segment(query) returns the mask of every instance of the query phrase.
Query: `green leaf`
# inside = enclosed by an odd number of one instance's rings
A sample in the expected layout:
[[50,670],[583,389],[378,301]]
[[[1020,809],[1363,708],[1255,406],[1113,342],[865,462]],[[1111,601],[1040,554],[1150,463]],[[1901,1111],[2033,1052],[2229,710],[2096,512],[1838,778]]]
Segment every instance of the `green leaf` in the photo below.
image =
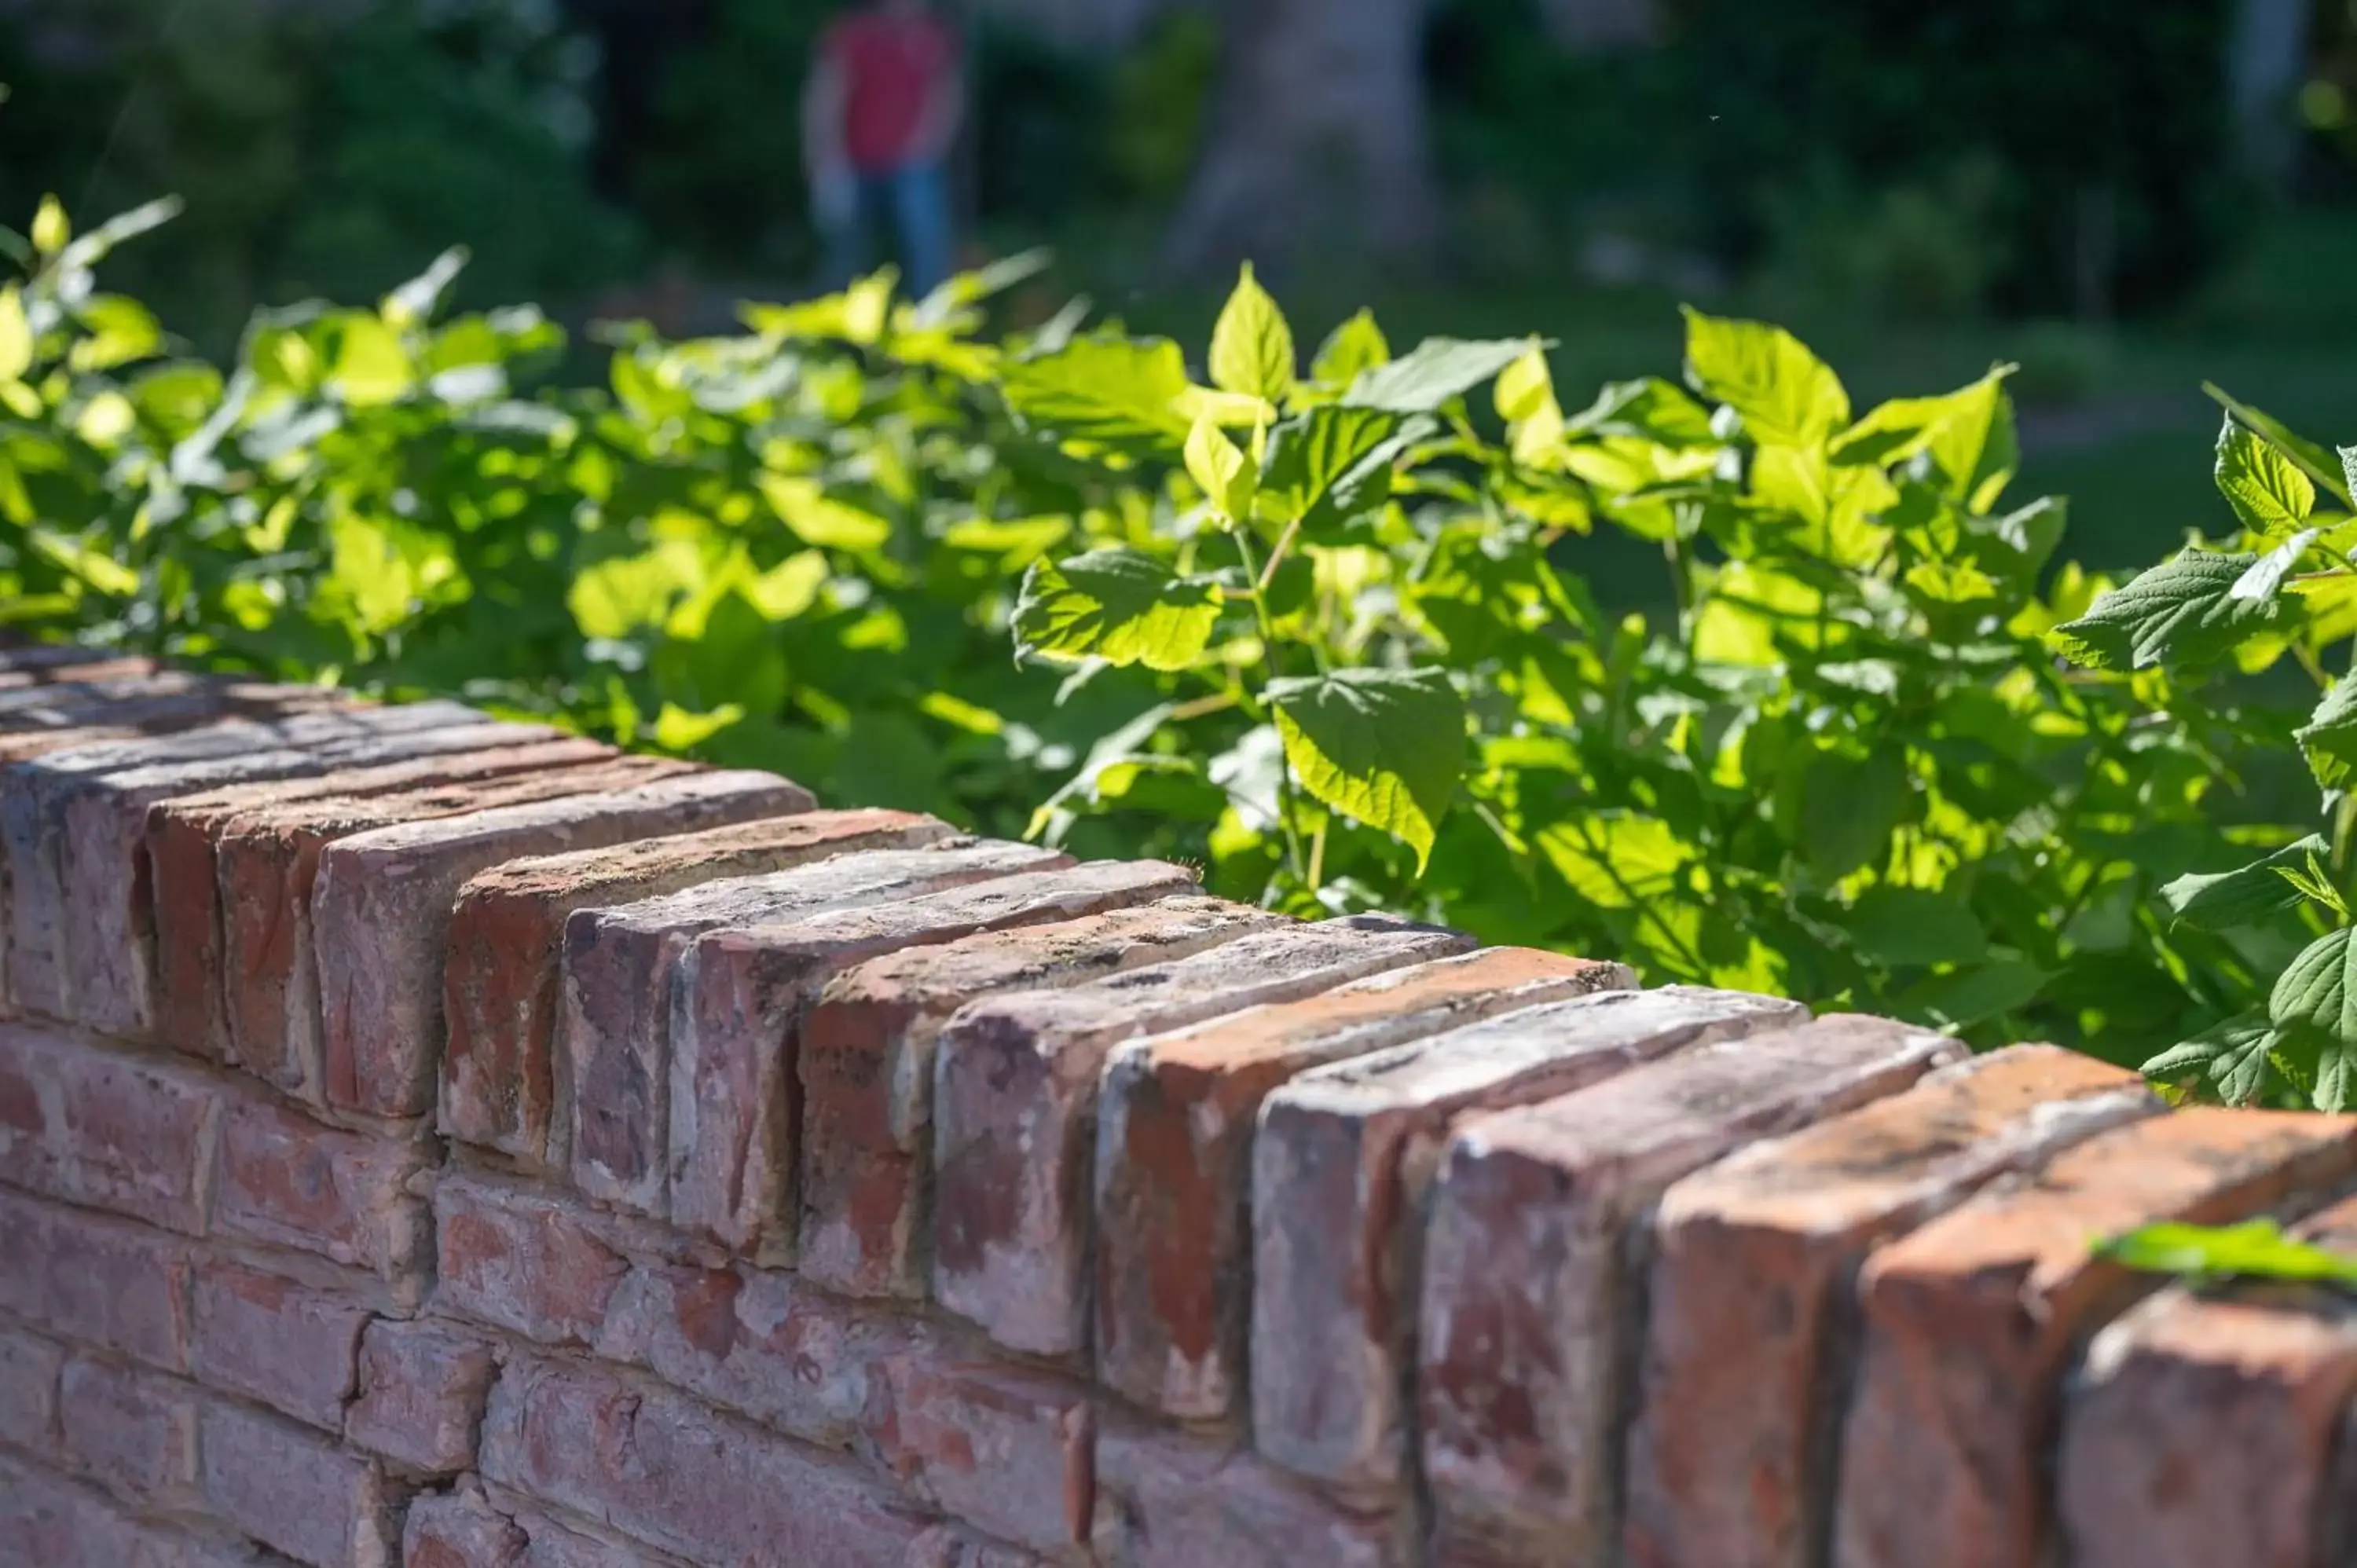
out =
[[2223,423],[2217,446],[2214,480],[2246,528],[2266,536],[2298,527],[2315,509],[2316,486],[2296,463],[2230,415]]
[[35,341],[23,304],[20,290],[13,285],[0,290],[0,382],[20,381],[32,366],[35,351]]
[[1208,361],[1214,384],[1226,392],[1262,398],[1273,404],[1281,403],[1293,389],[1296,372],[1296,349],[1290,328],[1275,302],[1259,284],[1250,263],[1246,263],[1216,325]]
[[30,238],[37,251],[46,256],[53,256],[63,251],[71,239],[70,224],[57,197],[48,194],[40,202],[30,231]]
[[2357,952],[2352,952],[2352,930],[2344,928],[2319,938],[2297,956],[2277,979],[2268,1000],[2268,1017],[2279,1034],[2298,1037],[2302,1045],[2319,1042],[2336,1046],[2357,1040],[2357,987],[2352,986],[2352,966],[2357,963]]
[[1577,896],[1596,908],[1636,908],[1679,894],[1681,875],[1694,858],[1694,853],[1667,823],[1657,818],[1609,811],[1553,823],[1538,832],[1534,843],[1541,854]]
[[2018,467],[2019,454],[2012,407],[2003,384],[2014,367],[2001,366],[1971,385],[1943,396],[1892,400],[1878,406],[1840,435],[1832,453],[1835,463],[1869,462],[1887,467],[1921,453],[1928,456],[1948,495],[1975,512],[1992,506]]
[[1099,446],[1153,446],[1175,448],[1186,440],[1191,423],[1176,406],[1190,386],[1180,349],[1168,339],[1132,340],[1123,337],[1103,334],[1076,338],[1055,353],[1006,364],[999,383],[1009,406],[1025,427],[1037,433]]
[[1410,671],[1351,669],[1315,677],[1272,681],[1266,690],[1291,767],[1311,796],[1345,816],[1398,837],[1417,852],[1419,875],[1428,859],[1437,826],[1464,772],[1466,703],[1444,671],[1430,668]]
[[2269,1085],[2273,1055],[2279,1044],[2264,1014],[2255,1010],[2222,1022],[2144,1063],[2139,1070],[2149,1079],[2170,1083],[2194,1072],[2212,1082],[2224,1103],[2240,1106],[2254,1103]]
[[2212,1227],[2173,1222],[2156,1223],[2096,1243],[2097,1257],[2130,1270],[2201,1277],[2238,1277],[2288,1282],[2319,1282],[2357,1284],[2357,1260],[2287,1236],[2274,1220],[2262,1219],[2226,1226]]
[[818,479],[765,472],[756,476],[755,484],[778,517],[804,543],[813,548],[867,553],[882,548],[891,537],[891,521],[865,509],[827,496]]
[[344,317],[330,381],[347,405],[361,408],[386,405],[404,396],[415,383],[414,368],[397,334],[378,317],[356,313]]
[[1867,889],[1853,903],[1846,924],[1857,952],[1871,961],[1897,967],[1975,962],[1986,956],[1987,945],[1984,931],[1966,899],[1949,892],[1885,885]]
[[1100,659],[1117,666],[1140,663],[1168,672],[1189,669],[1201,658],[1216,622],[1223,597],[1219,585],[1209,578],[1177,576],[1164,563],[1136,552],[1107,548],[1053,563],[1037,562],[1026,575],[1013,618],[1017,645],[1025,650],[1062,660]]
[[1340,400],[1347,406],[1407,413],[1435,413],[1452,400],[1497,377],[1533,346],[1530,339],[1469,341],[1432,338],[1405,357],[1362,372]]
[[1298,519],[1313,533],[1322,532],[1381,505],[1389,494],[1394,464],[1431,428],[1430,422],[1369,409],[1325,405],[1291,417],[1273,428],[1266,468],[1261,479],[1262,510],[1286,523]]
[[1318,350],[1311,369],[1314,380],[1329,386],[1344,386],[1368,371],[1391,361],[1391,349],[1372,311],[1363,308],[1334,329]]
[[1760,444],[1806,447],[1819,445],[1850,420],[1849,396],[1834,372],[1786,329],[1761,323],[1709,317],[1686,306],[1688,381],[1697,391],[1735,409],[1751,437]]
[[2278,873],[2278,868],[2302,868],[2310,854],[2326,852],[2328,846],[2321,835],[2311,834],[2242,868],[2228,873],[2182,875],[2160,888],[2160,897],[2178,920],[2203,930],[2220,931],[2256,924],[2299,903],[2299,896]]
[[700,587],[707,576],[700,550],[689,540],[667,540],[640,554],[612,557],[580,568],[566,594],[567,604],[582,634],[592,639],[619,640],[666,623],[676,603]]
[[1924,1015],[1947,1027],[1964,1028],[2024,1007],[2034,1002],[2050,977],[2024,957],[2007,954],[1980,965],[1930,979],[1907,993],[1900,1002],[1908,1012]]
[[2323,696],[2306,725],[2293,732],[2317,780],[2326,789],[2342,789],[2357,777],[2357,679],[2343,675]]
[[747,714],[743,706],[733,703],[724,704],[707,713],[693,713],[666,701],[651,730],[656,746],[670,752],[687,752],[743,719]]
[[1250,517],[1260,474],[1244,453],[1222,430],[1214,415],[1209,410],[1198,417],[1184,446],[1186,470],[1216,510],[1230,523]]
[[2101,596],[2086,615],[2051,629],[2048,642],[2073,662],[2114,671],[2149,668],[2162,663],[2190,664],[2216,660],[2249,636],[2281,626],[2293,613],[2282,597],[2257,599],[2235,596],[2235,586],[2257,562],[2255,554],[2188,551]]
[[451,285],[468,263],[468,251],[460,245],[445,251],[423,274],[393,290],[382,301],[379,311],[388,324],[399,330],[422,326],[433,317]]
[[1888,854],[1891,834],[1910,815],[1913,798],[1902,747],[1883,745],[1859,757],[1824,751],[1811,757],[1799,775],[1797,843],[1804,858],[1819,875],[1832,881],[1881,862]]
[[[2264,412],[2237,401],[2213,383],[2203,382],[2203,391],[2233,417],[2260,435],[2294,462],[2311,479],[2331,493],[2346,484],[2349,489],[2357,490],[2357,482],[2338,472],[2330,450],[2303,438]],[[2351,499],[2347,490],[2342,490],[2336,501],[2346,502]]]
[[2325,531],[2313,527],[2298,530],[2262,555],[2235,583],[2231,595],[2239,599],[2264,600],[2275,597],[2287,575]]
[[73,345],[69,357],[74,369],[84,372],[109,370],[151,357],[161,349],[166,340],[159,322],[143,304],[121,295],[95,295],[84,303],[77,312],[79,322],[88,335]]

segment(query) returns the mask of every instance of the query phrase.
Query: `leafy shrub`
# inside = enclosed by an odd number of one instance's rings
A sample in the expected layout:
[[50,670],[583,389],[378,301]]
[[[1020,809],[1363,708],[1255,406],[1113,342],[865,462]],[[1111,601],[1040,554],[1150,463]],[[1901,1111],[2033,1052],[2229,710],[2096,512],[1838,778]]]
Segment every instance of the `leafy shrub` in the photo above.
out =
[[[641,744],[787,770],[837,800],[907,805],[1095,853],[1186,856],[1223,893],[1308,912],[1381,906],[1457,921],[1487,937],[1612,954],[1646,972],[1873,1005],[1989,1040],[2053,1036],[2140,1059],[2149,1041],[2233,1009],[2257,962],[2223,937],[2169,927],[2154,880],[2216,838],[2211,784],[2251,725],[2128,676],[2063,674],[2040,639],[2086,617],[2103,585],[2052,563],[2064,526],[2061,503],[2005,498],[2018,459],[2005,366],[1953,392],[1857,410],[1832,369],[1777,328],[1690,314],[1684,384],[1648,378],[1566,401],[1536,340],[1430,341],[1398,354],[1363,313],[1305,356],[1278,305],[1246,274],[1203,356],[1068,312],[1022,337],[985,337],[983,303],[1031,269],[1018,261],[909,302],[885,274],[823,301],[746,309],[743,335],[681,343],[624,333],[602,386],[527,391],[559,336],[534,310],[444,314],[455,258],[369,309],[314,306],[257,317],[229,372],[172,360],[144,308],[94,290],[90,271],[120,231],[72,239],[53,206],[34,224],[32,276],[0,299],[0,613],[33,629],[398,693],[445,692]],[[1578,573],[1604,531],[1657,553],[1673,610],[1653,618],[1601,612]]]
[[[2303,439],[2261,412],[2219,394],[2228,412],[2219,443],[2215,478],[2233,520],[2221,548],[2203,540],[2096,600],[2087,613],[2053,629],[2052,645],[2074,661],[2136,690],[2154,719],[2197,725],[2210,735],[2218,773],[2233,783],[2295,749],[2322,796],[2319,832],[2261,822],[2226,835],[2242,865],[2183,875],[2160,891],[2183,941],[2209,948],[2207,1027],[2143,1065],[2148,1074],[2241,1104],[2277,1100],[2287,1090],[2335,1111],[2357,1100],[2357,1007],[2351,1001],[2352,860],[2357,848],[2357,685],[2325,664],[2357,630],[2357,517],[2351,516],[2352,489],[2357,487],[2357,446],[2334,452]],[[2238,680],[2288,660],[2319,692],[2312,709],[2281,710]]]

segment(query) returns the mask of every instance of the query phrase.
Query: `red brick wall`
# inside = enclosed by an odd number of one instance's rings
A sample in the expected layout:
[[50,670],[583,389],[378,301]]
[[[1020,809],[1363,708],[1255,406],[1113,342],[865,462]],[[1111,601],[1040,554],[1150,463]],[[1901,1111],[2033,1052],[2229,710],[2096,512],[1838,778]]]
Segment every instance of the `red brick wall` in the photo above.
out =
[[822,811],[785,780],[640,759],[444,703],[374,711],[302,693],[16,652],[0,668],[0,1568],[554,1568],[1084,1564],[1189,1568],[1629,1563],[1633,1568],[1973,1568],[2033,1563],[2311,1565],[2345,1543],[2357,1314],[2300,1292],[2159,1290],[2091,1261],[2089,1239],[2146,1219],[2281,1214],[2357,1246],[2357,1126],[2338,1119],[2164,1110],[2130,1074],[2036,1045],[1968,1061],[1937,1036],[1723,991],[1637,990],[1626,971],[1375,918],[1303,925],[1205,897],[1170,865],[1082,864],[890,811]]

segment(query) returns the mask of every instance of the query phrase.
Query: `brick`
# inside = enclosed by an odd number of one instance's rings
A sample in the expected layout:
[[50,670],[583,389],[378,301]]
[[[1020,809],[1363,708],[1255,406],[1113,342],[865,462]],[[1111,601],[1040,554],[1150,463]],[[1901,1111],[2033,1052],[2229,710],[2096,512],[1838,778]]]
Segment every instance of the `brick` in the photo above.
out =
[[1265,1097],[1300,1072],[1540,1003],[1634,984],[1626,968],[1522,949],[1492,949],[1370,979],[1308,1000],[1259,1009],[1120,1047],[1106,1069],[1099,1122],[1094,1194],[1098,1240],[1094,1292],[1097,1370],[1103,1381],[1150,1409],[1183,1418],[1215,1420],[1241,1414],[1248,1322],[1253,1125]]
[[467,879],[506,860],[684,832],[810,810],[813,798],[797,785],[758,772],[708,772],[663,779],[631,789],[382,829],[339,841],[323,852],[313,904],[328,1096],[330,1103],[380,1114],[414,1115],[432,1110],[442,1035],[443,966],[452,901]]
[[710,1268],[687,1262],[639,1262],[608,1301],[594,1348],[605,1359],[646,1369],[669,1384],[801,1440],[831,1447],[848,1447],[858,1439],[873,1402],[876,1371],[888,1359],[934,1337],[916,1324],[813,1289],[793,1273],[743,1265]]
[[495,1383],[484,1430],[482,1468],[487,1479],[597,1519],[627,1537],[698,1562],[808,1563],[852,1568],[908,1563],[927,1522],[899,1506],[853,1466],[738,1423],[683,1395],[616,1378],[601,1369],[519,1358]]
[[1834,1551],[1846,1568],[2036,1560],[2051,1532],[2042,1458],[2055,1434],[2059,1381],[2077,1340],[2158,1282],[2094,1259],[2089,1240],[2162,1219],[2210,1224],[2240,1218],[2343,1178],[2357,1165],[2357,1120],[2195,1108],[2102,1134],[2057,1157],[2035,1180],[1998,1186],[1879,1251],[1862,1269],[1858,1286],[1864,1325],[1856,1390],[1844,1431]]
[[802,1025],[799,1060],[802,1101],[800,1270],[823,1285],[853,1294],[921,1297],[930,1286],[930,1213],[933,1044],[942,1026],[964,1004],[991,993],[1081,983],[1104,974],[1181,958],[1284,923],[1265,911],[1202,897],[1181,897],[1063,924],[991,933],[877,959],[828,983]]
[[420,1498],[409,1507],[404,1531],[404,1568],[659,1568],[675,1561],[666,1556],[659,1562],[643,1549],[598,1541],[558,1524],[536,1510],[488,1498],[479,1487],[470,1485],[453,1494]]
[[1294,1002],[1367,976],[1463,951],[1471,942],[1458,934],[1378,917],[1356,917],[1249,936],[1204,954],[1130,971],[1061,991],[1027,993],[977,1002],[952,1017],[935,1041],[934,1296],[942,1305],[984,1327],[998,1343],[1034,1354],[1071,1355],[1088,1344],[1086,1256],[1091,1238],[1090,1188],[1099,1073],[1107,1056],[1125,1040],[1192,1025],[1247,1007]]
[[265,1104],[239,1104],[223,1116],[214,1220],[219,1234],[316,1253],[400,1286],[415,1286],[431,1247],[425,1202],[417,1190],[428,1168],[427,1153],[420,1144],[328,1129],[296,1112]]
[[372,795],[587,765],[613,757],[612,748],[580,737],[560,737],[540,727],[490,723],[430,732],[415,738],[433,751],[411,761],[344,768],[309,778],[239,786],[161,801],[151,807],[145,831],[145,852],[156,912],[154,1033],[162,1043],[212,1060],[229,1057],[229,1038],[223,981],[227,959],[216,839],[228,825],[247,812],[324,799]]
[[61,1449],[69,1466],[117,1497],[143,1505],[167,1506],[186,1499],[195,1485],[199,1412],[195,1391],[173,1380],[137,1369],[77,1357],[64,1367],[58,1396]]
[[608,910],[577,912],[567,921],[563,968],[559,1080],[569,1087],[571,1171],[576,1187],[594,1197],[657,1218],[668,1212],[672,987],[679,958],[692,940],[708,931],[894,900],[1009,875],[1071,864],[1065,856],[1023,845],[958,839],[920,851],[866,853],[781,873],[729,880]]
[[119,658],[109,651],[70,643],[25,643],[0,647],[0,679],[31,682],[80,678],[65,672],[93,664],[130,664],[139,667],[123,673],[146,673],[156,669],[154,660]]
[[1395,1520],[1347,1512],[1246,1451],[1167,1427],[1153,1426],[1103,1412],[1095,1457],[1092,1545],[1096,1561],[1134,1568],[1403,1568],[1415,1561]]
[[587,1345],[594,1341],[614,1295],[630,1272],[629,1261],[606,1240],[594,1216],[584,1206],[507,1183],[453,1175],[437,1184],[434,1198],[438,1265],[436,1306],[550,1345]]
[[1504,1561],[1572,1564],[1609,1558],[1618,1539],[1619,1425],[1639,1344],[1628,1301],[1643,1280],[1643,1218],[1669,1185],[1756,1139],[1778,1135],[1899,1091],[1961,1053],[1955,1042],[1880,1020],[1836,1016],[1789,1031],[1696,1047],[1557,1100],[1472,1121],[1450,1142],[1433,1196],[1419,1315],[1417,1378],[1424,1458],[1445,1555],[1492,1552]]
[[0,1325],[0,1443],[37,1455],[45,1455],[57,1448],[57,1409],[59,1377],[66,1358],[62,1348],[50,1340],[14,1327]]
[[208,1084],[191,1076],[36,1027],[0,1023],[0,1179],[45,1195],[124,1215],[185,1234],[202,1234],[206,1225],[206,1181],[220,1119],[221,1095]]
[[13,992],[24,1005],[121,1036],[145,1030],[153,934],[140,854],[148,807],[161,799],[236,782],[325,771],[349,759],[378,757],[424,732],[481,720],[481,714],[450,703],[300,714],[271,722],[229,724],[169,738],[48,755],[0,773],[0,832],[5,832],[16,908],[10,961]]
[[244,1543],[174,1528],[142,1524],[86,1487],[0,1458],[0,1568],[267,1568]]
[[1873,1247],[1955,1206],[1996,1176],[2033,1166],[2087,1137],[2161,1109],[2138,1076],[2052,1047],[2019,1047],[1932,1074],[1910,1090],[1781,1140],[1748,1149],[1668,1188],[1655,1218],[1646,1339],[1630,1456],[1626,1561],[1644,1568],[1705,1562],[1734,1568],[1797,1568],[1824,1560],[1840,1409],[1825,1396],[1845,1371],[1844,1348],[1855,1326],[1846,1300],[1856,1271]]
[[870,1405],[865,1436],[882,1466],[921,1502],[1007,1541],[1044,1554],[1069,1554],[1089,1543],[1093,1514],[1094,1411],[1092,1389],[1071,1377],[958,1358],[927,1346],[884,1359],[877,1370],[877,1396]]
[[48,665],[0,669],[0,692],[14,692],[93,681],[135,679],[153,675],[157,668],[154,660],[142,657],[109,657],[96,650],[55,650],[69,656]]
[[256,1401],[308,1424],[340,1433],[346,1402],[353,1394],[361,1336],[371,1316],[366,1307],[256,1270],[210,1262],[196,1268],[191,1286],[191,1372],[200,1383]]
[[951,836],[951,829],[935,820],[903,811],[810,812],[611,848],[511,863],[476,876],[458,894],[448,935],[444,1008],[449,1032],[441,1086],[440,1124],[446,1134],[539,1164],[565,1155],[548,1147],[551,1131],[565,1124],[553,1069],[563,934],[567,918],[577,910],[632,904],[726,878],[773,873],[859,850],[916,848]]
[[1431,1176],[1451,1129],[1471,1115],[1555,1098],[1684,1047],[1805,1020],[1799,1004],[1741,993],[1674,987],[1651,992],[1607,992],[1535,1006],[1304,1074],[1268,1098],[1253,1146],[1252,1425],[1259,1451],[1297,1471],[1341,1487],[1390,1488],[1400,1483],[1405,1456],[1405,1369],[1413,1365],[1417,1250]]
[[416,1473],[449,1474],[469,1469],[475,1464],[475,1440],[494,1369],[490,1348],[486,1342],[438,1324],[381,1319],[369,1326],[360,1346],[357,1396],[345,1416],[346,1441]]
[[279,1418],[215,1401],[207,1402],[200,1417],[200,1487],[207,1511],[274,1550],[316,1568],[377,1568],[393,1562],[399,1539],[381,1477],[371,1462],[343,1452],[323,1437]]
[[[2069,1389],[2059,1455],[2058,1509],[2070,1562],[2089,1568],[2175,1568],[2231,1563],[2249,1568],[2300,1568],[2344,1561],[2347,1480],[2344,1423],[2357,1382],[2357,1316],[2344,1294],[2324,1288],[2253,1283],[2205,1290],[2165,1289],[2096,1334]],[[2344,1199],[2294,1229],[2303,1239],[2345,1253],[2357,1242],[2357,1200]]]
[[944,943],[970,934],[1073,918],[1192,888],[1192,874],[1162,862],[1101,863],[1022,875],[884,905],[820,913],[795,922],[707,933],[685,949],[675,983],[672,1045],[670,1216],[675,1225],[710,1234],[732,1248],[764,1260],[791,1258],[797,1214],[799,1015],[834,972],[868,958],[909,946]]
[[565,799],[682,775],[683,765],[643,758],[612,758],[593,763],[361,797],[344,796],[258,809],[231,818],[216,834],[214,854],[223,917],[224,1006],[232,1059],[278,1087],[317,1101],[324,1094],[317,961],[313,905],[321,857],[329,843],[379,829]]
[[112,1349],[156,1367],[178,1371],[188,1366],[187,1259],[182,1245],[128,1223],[0,1193],[0,1309],[60,1337]]

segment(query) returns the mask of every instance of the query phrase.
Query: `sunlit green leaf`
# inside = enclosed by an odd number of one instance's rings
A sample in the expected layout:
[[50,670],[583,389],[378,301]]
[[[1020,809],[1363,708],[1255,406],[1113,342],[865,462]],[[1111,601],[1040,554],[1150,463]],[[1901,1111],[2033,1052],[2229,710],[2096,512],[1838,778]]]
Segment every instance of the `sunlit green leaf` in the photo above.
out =
[[2225,554],[2190,550],[2103,596],[2086,615],[2054,628],[2047,638],[2059,652],[2076,662],[2111,671],[2144,669],[2161,664],[2194,664],[2219,660],[2246,637],[2280,626],[2293,613],[2284,598],[2239,598],[2233,590],[2259,558],[2252,553]]
[[1272,681],[1266,690],[1292,769],[1313,797],[1347,817],[1395,836],[1415,850],[1420,868],[1428,859],[1438,826],[1464,772],[1466,703],[1443,670],[1348,669],[1316,677]]
[[1028,429],[1060,438],[1106,446],[1144,443],[1177,448],[1186,439],[1191,422],[1175,406],[1189,388],[1184,360],[1177,345],[1163,339],[1133,340],[1107,334],[1076,338],[1057,353],[1007,363],[1002,372],[1001,389],[1011,409]]
[[2324,852],[2328,846],[2321,836],[2311,834],[2242,868],[2227,873],[2182,875],[2161,887],[2160,897],[2179,920],[2201,929],[2222,930],[2255,924],[2300,902],[2298,893],[2278,874],[2278,867],[2302,867],[2311,854]]
[[1372,312],[1363,308],[1337,327],[1321,346],[1313,362],[1312,375],[1318,381],[1331,386],[1345,386],[1364,373],[1391,360],[1390,346]]
[[774,512],[805,545],[862,553],[881,549],[891,538],[891,522],[871,511],[824,493],[823,486],[815,479],[765,472],[756,478],[756,484]]
[[2230,416],[2225,420],[2218,440],[2214,471],[2215,482],[2246,528],[2266,536],[2298,529],[2315,509],[2316,485],[2299,467],[2271,445]]
[[1760,444],[1803,447],[1818,445],[1850,420],[1848,395],[1833,371],[1788,331],[1767,324],[1711,317],[1687,307],[1687,378],[1699,392],[1737,410],[1748,433]]
[[1142,663],[1154,670],[1188,670],[1203,656],[1223,600],[1219,585],[1207,578],[1180,577],[1155,558],[1128,550],[1099,550],[1055,563],[1039,562],[1028,571],[1013,617],[1017,643],[1026,650],[1061,659],[1096,658],[1116,666]]
[[2140,1072],[2160,1082],[2174,1082],[2190,1075],[2208,1079],[2222,1101],[2231,1106],[2255,1103],[2274,1077],[2270,1061],[2278,1043],[2262,1009],[2223,1021],[2142,1064]]
[[2288,1282],[2324,1282],[2357,1285],[2357,1259],[2287,1236],[2275,1220],[2262,1219],[2226,1226],[2204,1226],[2172,1222],[2153,1224],[2096,1243],[2094,1254],[2106,1261],[2133,1270],[2201,1277],[2236,1277]]
[[2328,789],[2342,789],[2357,777],[2357,680],[2345,675],[2321,698],[2307,723],[2294,733],[2319,783]]
[[1405,413],[1437,413],[1450,402],[1495,378],[1530,349],[1530,340],[1471,341],[1433,338],[1406,356],[1365,371],[1353,381],[1340,401],[1349,406]]
[[1281,403],[1292,390],[1296,373],[1296,351],[1293,337],[1282,311],[1255,277],[1250,263],[1243,264],[1237,283],[1216,324],[1210,354],[1210,368],[1214,383],[1226,392],[1259,397],[1273,404]]

